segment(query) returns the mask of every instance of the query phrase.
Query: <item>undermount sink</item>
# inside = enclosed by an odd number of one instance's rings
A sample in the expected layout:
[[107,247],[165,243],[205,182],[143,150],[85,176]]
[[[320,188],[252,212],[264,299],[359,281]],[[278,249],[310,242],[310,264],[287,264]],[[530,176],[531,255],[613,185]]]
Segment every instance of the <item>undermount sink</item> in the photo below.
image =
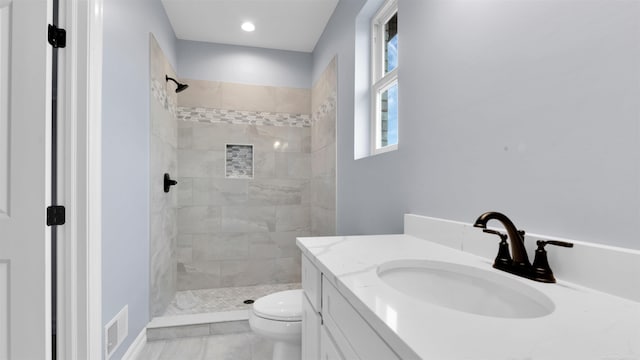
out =
[[380,279],[393,288],[409,296],[431,304],[459,311],[478,315],[502,318],[535,318],[544,316],[553,312],[555,307],[552,301],[544,294],[538,290],[506,275],[500,273],[452,263],[423,260],[398,260],[384,263],[378,267],[377,272]]

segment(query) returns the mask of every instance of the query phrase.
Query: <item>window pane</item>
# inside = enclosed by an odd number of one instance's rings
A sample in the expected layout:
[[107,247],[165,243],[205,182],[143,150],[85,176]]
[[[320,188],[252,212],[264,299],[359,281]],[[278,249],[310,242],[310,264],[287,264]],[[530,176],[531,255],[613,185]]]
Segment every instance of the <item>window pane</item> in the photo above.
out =
[[398,84],[396,83],[382,93],[380,97],[380,107],[381,111],[380,122],[380,147],[384,147],[386,146],[398,144]]
[[396,12],[391,19],[385,24],[385,45],[385,74],[393,70],[397,67],[398,63],[398,39],[397,16]]

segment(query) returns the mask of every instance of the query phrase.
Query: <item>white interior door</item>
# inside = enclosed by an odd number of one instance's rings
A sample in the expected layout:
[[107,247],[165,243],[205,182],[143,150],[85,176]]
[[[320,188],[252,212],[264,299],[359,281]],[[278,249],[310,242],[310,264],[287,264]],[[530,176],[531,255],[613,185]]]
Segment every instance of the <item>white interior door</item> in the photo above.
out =
[[49,162],[51,90],[51,50],[47,40],[47,25],[50,18],[50,0],[0,0],[0,359],[24,360],[49,359],[51,351],[50,270],[50,231],[46,224],[46,209],[49,197]]

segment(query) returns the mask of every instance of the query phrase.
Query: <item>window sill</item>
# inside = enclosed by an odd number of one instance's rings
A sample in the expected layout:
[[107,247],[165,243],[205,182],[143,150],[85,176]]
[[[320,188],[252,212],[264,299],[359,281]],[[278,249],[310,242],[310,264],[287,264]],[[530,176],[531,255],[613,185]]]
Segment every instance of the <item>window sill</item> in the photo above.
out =
[[397,144],[393,144],[395,145],[391,145],[381,148],[377,149],[373,149],[372,153],[369,155],[372,156],[377,155],[393,151],[397,150],[398,146]]

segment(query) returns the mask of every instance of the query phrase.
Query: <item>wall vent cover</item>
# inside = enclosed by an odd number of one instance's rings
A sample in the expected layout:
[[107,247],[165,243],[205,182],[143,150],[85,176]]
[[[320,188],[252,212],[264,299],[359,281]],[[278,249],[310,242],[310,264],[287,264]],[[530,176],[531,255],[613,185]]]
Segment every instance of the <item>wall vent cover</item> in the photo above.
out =
[[128,334],[128,305],[126,305],[105,327],[104,331],[105,341],[104,347],[105,351],[105,359],[109,359],[119,347]]

